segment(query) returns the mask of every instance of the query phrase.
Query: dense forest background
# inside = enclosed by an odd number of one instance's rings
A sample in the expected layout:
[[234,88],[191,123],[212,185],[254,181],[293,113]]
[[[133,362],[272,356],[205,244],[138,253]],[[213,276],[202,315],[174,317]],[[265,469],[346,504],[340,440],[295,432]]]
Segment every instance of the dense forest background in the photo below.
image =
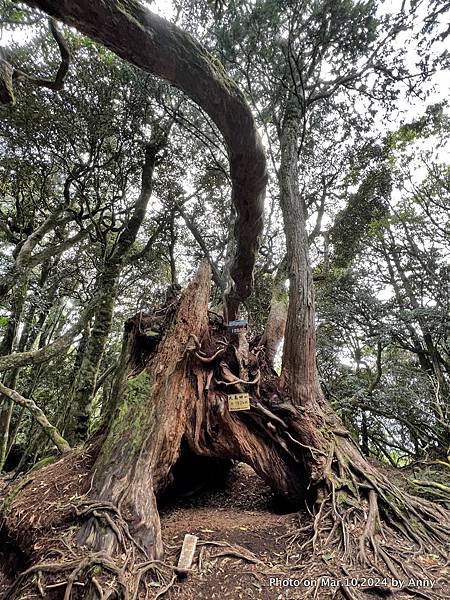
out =
[[[228,74],[242,90],[252,112],[266,152],[268,175],[262,234],[253,272],[254,290],[240,305],[240,317],[249,320],[248,338],[265,344],[267,357],[280,375],[290,286],[289,212],[283,203],[287,122],[294,123],[297,187],[305,222],[315,299],[318,370],[322,392],[365,457],[396,468],[417,468],[409,482],[409,491],[448,506],[450,346],[450,191],[448,79],[449,4],[441,0],[401,2],[309,0],[219,1],[175,0],[163,3],[141,3],[157,9],[208,48],[214,69]],[[116,382],[120,376],[124,322],[175,302],[205,257],[212,271],[211,318],[219,319],[228,292],[239,224],[231,193],[229,150],[214,120],[182,91],[128,63],[71,27],[49,24],[45,16],[25,4],[3,1],[0,9],[3,40],[0,123],[0,469],[11,478],[54,460],[55,456],[94,438],[111,414]],[[160,325],[146,332],[149,349],[157,346],[163,334]]]

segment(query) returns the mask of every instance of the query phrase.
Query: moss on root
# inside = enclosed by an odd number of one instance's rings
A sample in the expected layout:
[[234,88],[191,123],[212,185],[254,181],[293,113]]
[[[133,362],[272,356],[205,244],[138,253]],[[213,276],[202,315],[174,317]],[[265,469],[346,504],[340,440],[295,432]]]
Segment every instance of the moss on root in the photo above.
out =
[[[145,435],[148,430],[148,426],[151,421],[153,413],[153,409],[146,402],[150,396],[151,382],[148,372],[145,369],[135,377],[127,380],[123,390],[122,397],[117,410],[117,414],[114,419],[102,450],[103,460],[108,461],[111,457],[114,448],[117,447],[117,439],[124,439],[123,449],[126,454],[127,462],[131,460],[140,449]],[[133,423],[133,428],[130,427],[130,423]]]

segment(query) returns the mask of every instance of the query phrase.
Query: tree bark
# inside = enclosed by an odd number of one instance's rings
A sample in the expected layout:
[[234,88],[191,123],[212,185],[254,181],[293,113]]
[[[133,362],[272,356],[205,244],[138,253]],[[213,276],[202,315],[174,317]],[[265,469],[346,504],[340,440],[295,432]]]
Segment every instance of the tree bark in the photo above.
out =
[[[10,354],[17,345],[17,340],[19,332],[19,328],[22,318],[28,286],[29,272],[20,280],[20,284],[14,291],[11,298],[11,312],[7,328],[0,349],[0,355]],[[0,471],[2,471],[7,457],[11,421],[13,410],[13,403],[8,395],[2,395],[0,391]],[[10,386],[15,387],[19,372],[17,368],[4,375],[4,382]]]
[[[67,506],[75,504],[77,528],[68,516],[57,525],[61,538],[71,537],[71,561],[78,580],[84,582],[85,597],[89,599],[100,596],[91,584],[90,567],[100,564],[107,574],[108,586],[114,573],[117,585],[136,595],[146,568],[162,557],[162,543],[156,499],[170,482],[183,440],[195,455],[224,460],[234,459],[248,463],[276,490],[294,501],[306,500],[316,513],[313,523],[312,551],[334,551],[350,570],[348,558],[372,568],[371,548],[394,577],[399,576],[387,545],[379,542],[378,527],[389,537],[388,524],[411,539],[439,551],[450,531],[448,515],[444,510],[400,490],[363,457],[338,419],[324,401],[317,399],[318,414],[290,399],[295,396],[284,381],[283,387],[258,345],[249,347],[245,358],[245,343],[241,335],[230,335],[225,342],[223,325],[208,322],[210,271],[206,260],[177,303],[136,316],[126,324],[121,360],[113,394],[113,405],[99,453],[87,476],[90,487],[79,501],[67,498]],[[42,570],[42,555],[46,550],[45,544],[36,543],[43,533],[35,524],[37,506],[33,490],[39,488],[43,494],[60,479],[64,484],[73,456],[70,452],[50,474],[44,469],[26,476],[10,493],[12,500],[5,503],[1,516],[8,534],[22,544],[27,539],[28,557],[34,566],[19,577],[5,599],[15,598],[19,589],[31,594],[34,569]],[[248,392],[251,410],[229,411],[228,395]],[[57,572],[61,564],[59,554],[55,561],[47,563],[49,574]],[[17,506],[28,505],[27,517],[16,521]],[[162,340],[155,346],[154,337],[145,334],[160,327]],[[340,550],[344,543],[346,550],[341,557]],[[410,514],[417,518],[412,526]]]
[[287,280],[286,265],[286,261],[284,258],[277,271],[272,291],[271,305],[264,332],[261,341],[261,345],[264,346],[268,360],[273,366],[275,357],[283,340],[285,333],[288,310],[288,292],[285,285]]
[[299,193],[298,158],[298,142],[300,130],[300,120],[296,98],[291,98],[286,110],[280,138],[281,160],[279,175],[280,193],[280,201],[283,217],[287,251],[287,265],[289,280],[289,304],[283,353],[282,380],[294,395],[292,399],[293,403],[306,407],[315,403],[322,395],[320,388],[316,363],[315,311],[313,282],[308,253],[308,238],[306,228],[306,208],[303,199]]
[[[202,337],[208,329],[207,313],[210,285],[210,271],[207,263],[203,263],[195,277],[182,296],[171,329],[160,343],[157,352],[148,365],[136,362],[136,343],[141,344],[146,342],[145,330],[142,321],[129,323],[121,362],[133,371],[123,374],[120,384],[116,389],[116,405],[107,436],[95,465],[91,497],[100,502],[108,502],[121,507],[122,514],[126,515],[130,530],[137,544],[145,550],[149,558],[161,558],[163,552],[155,494],[161,492],[167,484],[169,471],[178,457],[191,395],[194,391],[190,380],[185,376],[186,350],[191,336]],[[97,551],[101,548],[111,554],[117,545],[117,538],[112,530],[105,530],[92,520],[83,527],[78,537],[79,543],[86,544]]]
[[92,401],[101,362],[111,328],[116,297],[116,284],[120,271],[115,265],[107,265],[100,275],[95,292],[97,299],[97,308],[94,315],[94,321],[89,338],[85,347],[80,367],[76,374],[73,384],[73,391],[68,406],[70,414],[66,428],[66,434],[69,441],[73,445],[85,440],[88,433]]

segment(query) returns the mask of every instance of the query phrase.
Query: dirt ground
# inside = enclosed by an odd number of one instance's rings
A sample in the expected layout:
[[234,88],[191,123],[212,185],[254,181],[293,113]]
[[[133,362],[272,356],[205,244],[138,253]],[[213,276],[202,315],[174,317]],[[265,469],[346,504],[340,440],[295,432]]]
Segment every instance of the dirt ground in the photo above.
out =
[[[298,518],[296,514],[279,515],[274,512],[274,496],[248,465],[239,464],[231,472],[224,487],[197,494],[194,498],[183,498],[165,507],[161,512],[163,538],[167,546],[167,551],[175,557],[186,533],[197,535],[200,543],[208,541],[220,541],[239,546],[251,552],[266,565],[276,565],[285,559],[285,540],[280,538],[298,525]],[[199,572],[198,557],[195,570],[183,582],[176,584],[168,594],[168,598],[219,600],[223,598],[238,599],[257,598],[266,599],[278,597],[282,590],[274,593],[267,589],[268,577],[259,575],[258,570],[265,569],[261,564],[256,570],[250,561],[232,556],[214,557],[228,547],[199,546],[199,551],[208,556],[202,561],[202,572]]]
[[[368,598],[392,597],[398,599],[415,597],[450,598],[449,591],[445,583],[449,578],[448,568],[439,566],[440,582],[435,581],[436,565],[432,556],[425,557],[430,563],[430,577],[435,583],[433,589],[418,586],[427,582],[418,582],[416,594],[397,589],[401,584],[392,580],[379,582],[372,581],[370,575],[356,582],[350,578],[346,582],[342,573],[330,576],[330,570],[324,562],[315,564],[313,572],[306,572],[300,563],[297,567],[293,567],[299,557],[298,551],[299,541],[290,546],[289,542],[297,531],[311,522],[311,516],[306,513],[296,513],[279,514],[282,510],[270,490],[248,465],[239,464],[231,472],[224,487],[197,494],[168,505],[161,511],[163,538],[166,544],[167,554],[175,562],[185,534],[189,533],[198,536],[200,545],[195,558],[193,572],[183,581],[175,583],[165,596],[171,600],[226,600],[294,600],[307,597],[320,599],[335,598],[353,598],[352,591],[355,587]],[[209,541],[225,541],[233,546],[237,545],[251,552],[262,563],[256,563],[233,555],[221,556],[216,555],[232,548],[201,545]],[[373,583],[382,583],[376,592]],[[346,590],[339,586],[340,581],[344,583]]]
[[[199,539],[192,570],[186,578],[177,580],[163,596],[166,600],[299,600],[305,598],[329,599],[354,599],[353,591],[364,591],[363,598],[391,597],[400,600],[408,598],[450,598],[448,567],[436,561],[437,557],[430,555],[424,557],[424,567],[429,565],[430,579],[434,581],[434,587],[421,587],[425,582],[418,582],[418,586],[408,593],[398,588],[401,584],[391,581],[373,582],[369,574],[360,581],[343,580],[344,573],[331,574],[326,558],[314,563],[313,571],[303,567],[299,547],[303,541],[302,537],[291,544],[292,538],[301,528],[311,524],[311,516],[306,513],[298,513],[281,506],[271,491],[249,467],[239,463],[230,472],[225,481],[209,489],[199,489],[193,494],[183,496],[175,501],[167,500],[160,509],[163,539],[165,543],[167,564],[176,564],[185,534],[195,534]],[[148,588],[148,599],[164,591],[164,580]],[[3,576],[0,568],[0,600],[10,582]],[[7,554],[6,548],[0,548],[0,567]],[[381,583],[376,591],[372,583]]]

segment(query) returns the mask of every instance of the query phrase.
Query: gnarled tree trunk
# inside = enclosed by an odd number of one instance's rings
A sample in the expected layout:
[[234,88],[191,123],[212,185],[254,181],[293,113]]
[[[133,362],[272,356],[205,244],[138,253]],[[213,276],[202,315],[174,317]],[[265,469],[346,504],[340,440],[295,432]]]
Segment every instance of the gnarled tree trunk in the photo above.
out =
[[[111,503],[115,507],[119,507],[127,522],[135,543],[145,551],[149,558],[162,558],[162,546],[158,514],[155,501],[155,493],[161,492],[168,483],[168,475],[178,456],[193,389],[191,381],[186,376],[187,347],[191,336],[202,337],[208,329],[207,308],[210,286],[210,272],[207,264],[203,263],[194,279],[183,294],[169,330],[159,345],[158,350],[147,363],[145,359],[146,345],[151,339],[144,336],[147,327],[160,319],[159,315],[142,316],[128,323],[123,348],[122,361],[128,368],[116,390],[116,404],[108,432],[94,467],[95,472],[90,497],[93,501],[93,509],[98,511],[97,504]],[[91,519],[78,534],[78,541],[96,550],[107,550],[112,553],[119,540],[111,529],[98,526],[98,519]]]
[[[391,576],[423,574],[412,545],[440,550],[450,531],[447,511],[403,492],[366,461],[322,396],[315,361],[314,295],[308,257],[305,210],[298,195],[297,161],[298,139],[298,115],[294,103],[288,108],[282,128],[280,180],[282,208],[285,222],[290,290],[281,379],[273,370],[260,346],[248,346],[243,334],[227,337],[221,325],[208,326],[209,268],[204,263],[172,312],[170,307],[131,319],[127,327],[119,377],[115,392],[116,404],[95,461],[87,465],[89,485],[78,503],[67,491],[65,522],[60,513],[54,527],[66,541],[75,542],[70,558],[62,542],[33,546],[38,533],[34,489],[40,489],[44,499],[46,489],[67,474],[67,465],[74,461],[73,454],[23,480],[7,497],[2,516],[11,538],[28,545],[35,563],[19,577],[6,598],[17,598],[21,590],[32,584],[32,576],[38,571],[47,577],[59,571],[71,571],[64,596],[68,598],[75,578],[85,583],[86,597],[105,597],[100,591],[105,573],[114,574],[116,596],[138,595],[140,582],[163,554],[155,496],[167,485],[183,438],[195,454],[226,459],[233,458],[247,462],[276,489],[295,499],[306,499],[316,514],[310,548],[322,551],[325,547],[347,571],[358,564],[380,574],[380,561]],[[252,272],[261,224],[265,165],[253,120],[240,92],[219,68],[214,59],[186,35],[146,11],[133,1],[91,3],[79,1],[31,0],[27,3],[43,8],[99,40],[139,66],[172,80],[204,107],[220,128],[229,146],[234,200],[237,210],[237,256],[231,272],[235,285],[227,300],[230,317],[236,315],[239,301],[250,294]],[[228,393],[249,393],[251,409],[231,413],[228,405]],[[388,525],[395,529],[409,547],[409,565],[404,564],[390,541],[398,543]],[[155,350],[154,341],[144,336],[147,327],[160,326],[162,338]],[[28,503],[28,517],[17,520],[17,508]],[[74,509],[82,525],[74,532],[74,515],[69,512]],[[94,577],[91,566],[102,567]]]
[[[293,401],[285,380],[278,378],[261,346],[250,343],[245,360],[243,335],[229,335],[221,323],[208,323],[210,271],[206,261],[177,303],[135,317],[126,324],[120,370],[113,394],[115,402],[103,440],[97,441],[96,459],[88,464],[84,476],[85,487],[76,496],[66,482],[68,470],[78,454],[74,452],[53,465],[31,474],[10,490],[1,515],[9,536],[27,553],[33,566],[19,577],[6,598],[19,598],[30,591],[36,571],[42,572],[41,585],[51,582],[53,574],[71,570],[70,582],[76,579],[85,584],[86,598],[100,598],[99,590],[114,574],[116,594],[137,594],[143,579],[162,557],[162,544],[156,498],[170,482],[183,440],[195,455],[223,459],[234,459],[246,462],[276,490],[295,501],[306,500],[317,513],[314,523],[316,530],[311,542],[317,552],[324,544],[350,570],[353,564],[376,570],[373,553],[384,562],[385,573],[400,578],[399,558],[389,546],[393,528],[411,542],[426,543],[428,548],[439,548],[448,535],[448,515],[445,510],[401,491],[365,460],[336,416],[319,396],[316,411]],[[69,488],[53,521],[47,524],[57,536],[42,544],[42,524],[37,516],[46,506],[37,506],[34,490],[39,489],[44,499],[57,481]],[[229,411],[228,394],[249,393],[251,410]],[[424,575],[412,552],[406,573]],[[161,331],[161,341],[155,346],[155,336],[147,336],[145,331]],[[377,535],[382,526],[386,537],[383,543]],[[69,557],[61,538],[72,547]],[[92,566],[98,566],[94,584]]]

